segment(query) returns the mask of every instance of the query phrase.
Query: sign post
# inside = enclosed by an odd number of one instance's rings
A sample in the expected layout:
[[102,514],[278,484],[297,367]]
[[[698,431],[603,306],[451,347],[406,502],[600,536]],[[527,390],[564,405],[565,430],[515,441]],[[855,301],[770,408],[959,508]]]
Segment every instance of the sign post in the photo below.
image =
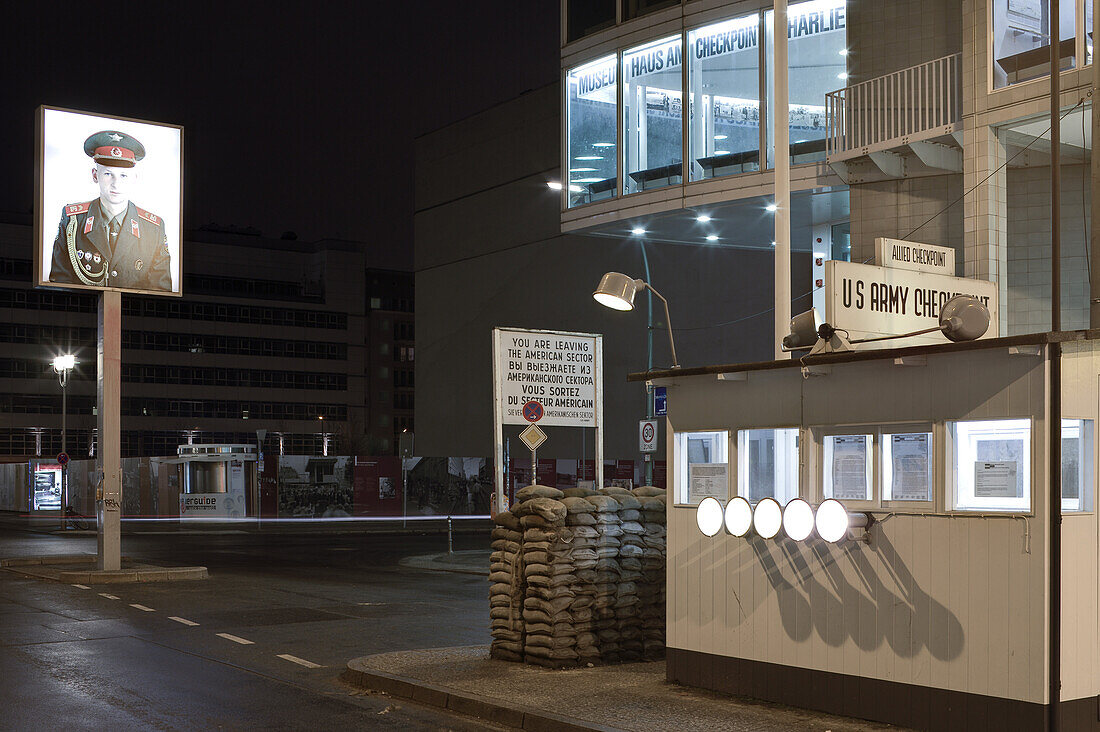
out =
[[[602,335],[554,331],[493,328],[495,496],[498,508],[504,507],[504,451],[503,424],[554,426],[596,428],[595,463],[597,485],[603,486],[603,424]],[[532,467],[537,478],[537,464],[533,462]]]
[[537,484],[537,449],[547,438],[546,434],[535,424],[532,424],[520,434],[521,440],[527,445],[531,452],[531,485]]
[[97,464],[101,485],[96,496],[97,524],[97,566],[99,570],[116,571],[120,569],[120,519],[122,494],[120,440],[121,313],[121,293],[116,290],[106,290],[100,294],[98,312],[97,384],[99,450]]

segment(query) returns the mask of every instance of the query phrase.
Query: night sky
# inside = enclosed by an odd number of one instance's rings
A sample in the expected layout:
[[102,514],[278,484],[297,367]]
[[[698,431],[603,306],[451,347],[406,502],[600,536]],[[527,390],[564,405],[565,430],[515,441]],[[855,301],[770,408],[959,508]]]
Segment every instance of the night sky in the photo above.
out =
[[6,8],[3,34],[6,58],[0,121],[8,174],[0,177],[0,211],[25,215],[33,209],[34,111],[41,104],[183,125],[185,129],[185,229],[208,224],[251,226],[274,238],[289,230],[306,240],[334,237],[375,243],[389,241],[412,252],[414,137],[556,80],[558,73],[560,5],[552,1],[481,0],[474,2],[336,2],[317,0],[309,3],[156,3],[115,4],[28,2]]

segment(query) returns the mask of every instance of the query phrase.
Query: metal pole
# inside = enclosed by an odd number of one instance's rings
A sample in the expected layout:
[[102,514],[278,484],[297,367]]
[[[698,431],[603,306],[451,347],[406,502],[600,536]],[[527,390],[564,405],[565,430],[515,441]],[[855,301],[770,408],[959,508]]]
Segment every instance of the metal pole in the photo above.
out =
[[[653,290],[648,287],[647,309],[647,371],[652,371],[653,364]],[[647,382],[646,387],[646,419],[653,419],[653,386]],[[643,454],[645,470],[645,485],[652,485],[653,469],[649,454]],[[640,247],[642,256],[645,280],[648,284],[650,280],[650,273],[645,245],[644,241],[640,241]]]
[[774,203],[776,207],[774,223],[775,250],[774,257],[774,351],[776,360],[790,357],[781,350],[781,339],[789,331],[791,311],[790,206],[789,113],[788,108],[788,43],[787,0],[774,0],[773,47],[774,107],[772,118],[775,164],[775,194]]
[[122,496],[120,442],[121,313],[121,292],[109,290],[100,294],[98,312],[97,385],[99,455],[97,461],[102,482],[101,491],[97,491],[97,567],[101,570],[119,570],[121,557],[120,544],[120,520]]
[[[63,369],[59,374],[59,378],[62,389],[62,403],[61,450],[62,454],[66,454],[67,434],[66,430],[67,420],[67,385],[68,369]],[[66,531],[67,486],[67,460],[62,466],[60,498],[61,497],[60,513],[61,517],[61,530]]]
[[[1061,350],[1059,342],[1052,342],[1048,345],[1050,357],[1049,468],[1048,510],[1049,514],[1049,684],[1048,695],[1049,731],[1056,732],[1061,729],[1060,699],[1061,685],[1061,465]],[[1058,333],[1061,329],[1061,310],[1060,184],[1060,17],[1059,0],[1050,0],[1049,38],[1050,42],[1051,189],[1051,332]]]
[[402,487],[403,509],[403,528],[407,528],[407,460],[403,455],[401,459],[402,465]]
[[453,548],[452,525],[452,519],[449,515],[447,518],[448,538],[448,554],[453,554]]
[[[1095,224],[1100,218],[1100,156],[1091,155],[1091,220],[1092,224],[1090,238],[1090,272],[1100,272],[1100,235]],[[1090,277],[1090,328],[1100,328],[1100,275]],[[1100,113],[1097,108],[1100,96],[1094,91],[1091,118],[1093,140],[1100,139]],[[1096,61],[1097,50],[1094,46],[1092,66],[1093,70],[1092,89],[1100,91],[1100,65]],[[1100,24],[1100,16],[1097,12],[1096,0],[1093,0],[1093,26],[1091,30],[1093,38],[1098,38],[1097,31]]]

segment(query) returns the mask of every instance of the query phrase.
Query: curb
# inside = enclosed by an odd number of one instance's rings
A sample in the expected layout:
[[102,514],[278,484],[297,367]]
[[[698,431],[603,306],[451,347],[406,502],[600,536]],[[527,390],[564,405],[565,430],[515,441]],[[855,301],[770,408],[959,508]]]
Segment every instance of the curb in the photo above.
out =
[[589,730],[600,732],[618,732],[619,728],[590,723],[518,705],[507,704],[479,695],[464,693],[376,670],[368,670],[354,665],[358,659],[352,659],[342,674],[342,678],[347,682],[358,687],[465,715],[532,732],[578,732]]
[[208,579],[207,567],[197,566],[192,567],[158,568],[122,570],[114,570],[64,571],[59,573],[58,580],[66,583],[102,584],[143,583],[147,582],[201,580]]

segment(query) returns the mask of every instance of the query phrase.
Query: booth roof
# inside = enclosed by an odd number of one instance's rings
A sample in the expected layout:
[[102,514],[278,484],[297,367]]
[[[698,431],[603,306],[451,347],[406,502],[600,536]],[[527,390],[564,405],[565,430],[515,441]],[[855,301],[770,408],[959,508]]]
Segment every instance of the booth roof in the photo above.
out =
[[1017,346],[1042,345],[1074,341],[1100,340],[1100,329],[1042,332],[956,343],[926,344],[896,348],[830,353],[809,357],[767,361],[735,363],[684,368],[653,370],[628,374],[627,380],[634,382],[690,376],[769,370],[807,366],[827,365],[927,355],[941,354]]

